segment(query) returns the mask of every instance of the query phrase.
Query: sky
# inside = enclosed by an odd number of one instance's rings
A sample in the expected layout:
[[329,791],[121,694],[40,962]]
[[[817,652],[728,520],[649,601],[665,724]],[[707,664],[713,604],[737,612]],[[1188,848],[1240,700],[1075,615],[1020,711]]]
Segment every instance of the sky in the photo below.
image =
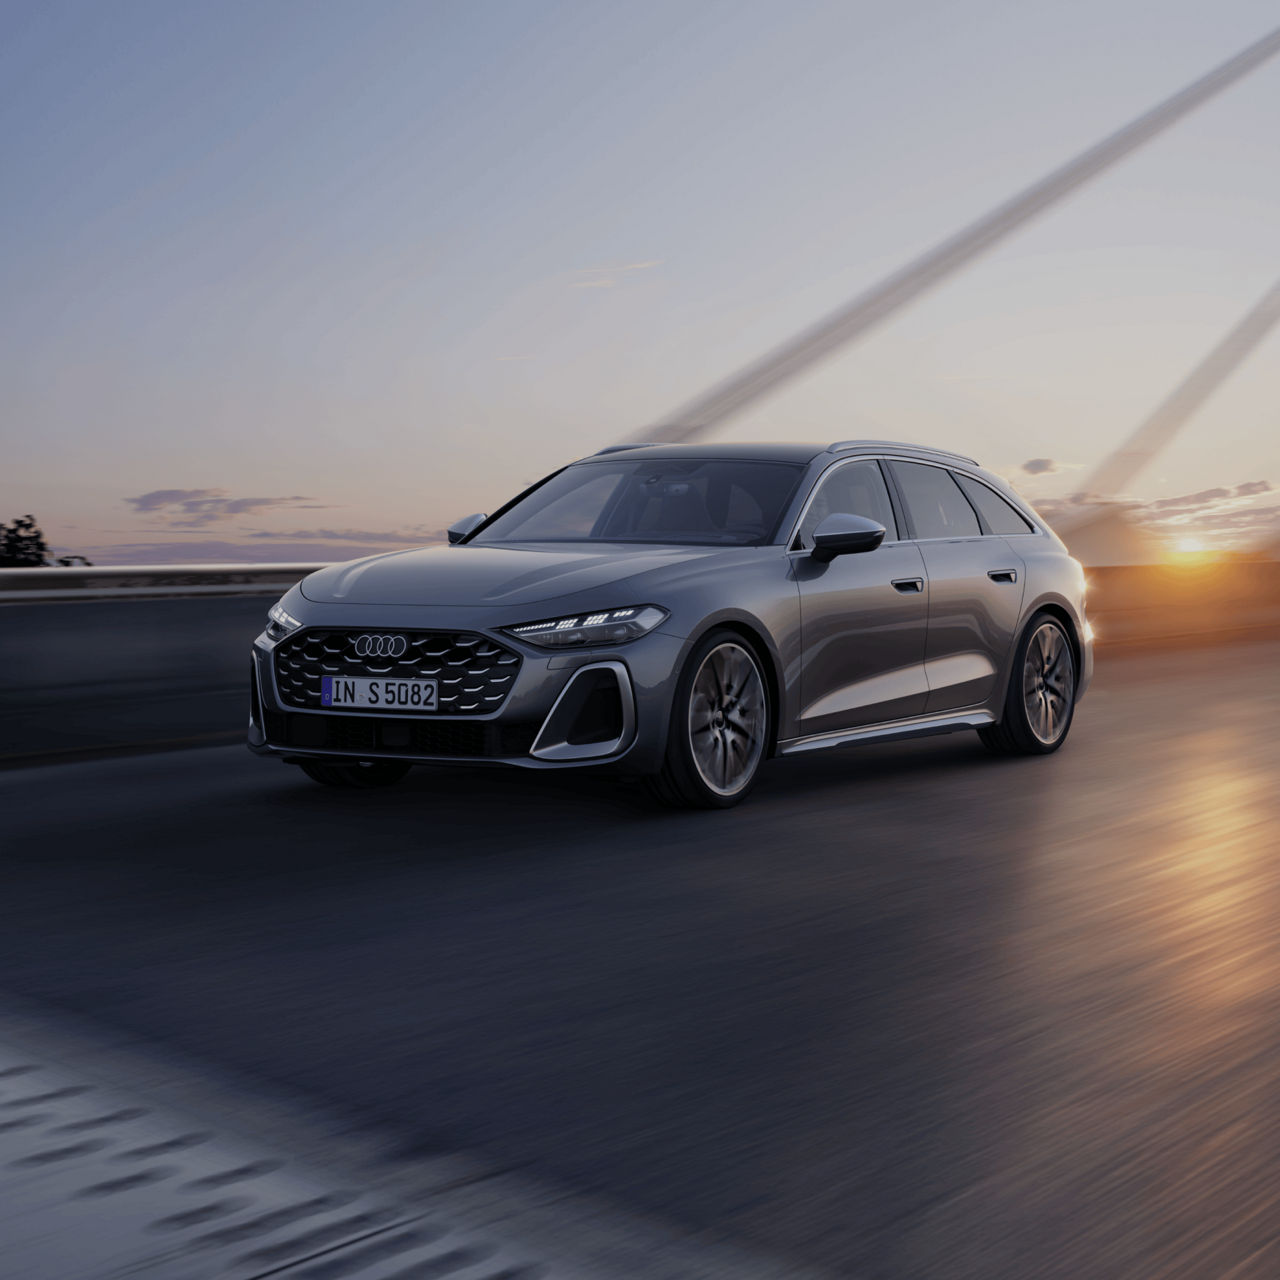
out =
[[[31,511],[55,548],[106,563],[329,560],[434,539],[458,516],[493,508],[538,476],[652,423],[1260,36],[1277,23],[1267,0],[1076,0],[1072,3],[726,0],[233,3],[0,3],[0,521]],[[1067,496],[1280,276],[1280,57],[864,338],[725,426],[719,439],[833,440],[861,436],[919,441],[968,453],[1012,480],[1034,503]],[[1266,340],[1123,496],[1173,535],[1238,546],[1280,533],[1280,329]]]

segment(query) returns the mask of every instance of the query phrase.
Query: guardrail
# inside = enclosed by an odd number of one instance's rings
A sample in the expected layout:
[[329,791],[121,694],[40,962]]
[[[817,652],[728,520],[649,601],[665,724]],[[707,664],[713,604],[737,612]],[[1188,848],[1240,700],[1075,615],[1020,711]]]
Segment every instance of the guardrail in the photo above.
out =
[[[1144,642],[1160,638],[1208,637],[1225,632],[1260,629],[1280,624],[1280,560],[1243,560],[1132,566],[1106,566],[1086,570],[1089,587],[1089,611],[1103,643]],[[0,604],[67,601],[153,599],[281,594],[311,572],[326,566],[322,563],[112,566],[0,569]]]
[[302,563],[40,567],[0,569],[0,602],[19,601],[30,603],[41,601],[261,594],[277,590],[281,593],[310,573],[327,565],[323,563]]
[[[0,570],[0,765],[243,739],[249,650],[271,601],[318,564],[269,564]],[[1096,630],[1098,658],[1164,644],[1212,645],[1233,637],[1280,637],[1280,561],[1102,568],[1089,571],[1088,612]]]

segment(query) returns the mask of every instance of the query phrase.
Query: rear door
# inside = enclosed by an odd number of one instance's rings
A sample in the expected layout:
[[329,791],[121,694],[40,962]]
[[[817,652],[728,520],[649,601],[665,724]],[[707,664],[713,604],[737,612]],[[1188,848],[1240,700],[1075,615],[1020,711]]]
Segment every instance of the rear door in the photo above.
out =
[[924,664],[928,688],[925,710],[930,713],[970,707],[993,697],[1020,618],[1023,587],[1023,563],[1002,537],[984,532],[983,522],[955,476],[944,465],[895,459],[890,465],[911,534],[921,554],[929,582],[929,612]]
[[[800,734],[824,733],[922,713],[927,696],[924,663],[929,588],[921,552],[914,543],[902,540],[883,471],[875,460],[860,459],[839,464],[823,475],[801,520],[792,554],[793,570],[799,586],[803,641]],[[823,565],[810,557],[812,532],[825,516],[834,513],[857,514],[879,521],[887,530],[884,543],[874,551],[840,556]]]

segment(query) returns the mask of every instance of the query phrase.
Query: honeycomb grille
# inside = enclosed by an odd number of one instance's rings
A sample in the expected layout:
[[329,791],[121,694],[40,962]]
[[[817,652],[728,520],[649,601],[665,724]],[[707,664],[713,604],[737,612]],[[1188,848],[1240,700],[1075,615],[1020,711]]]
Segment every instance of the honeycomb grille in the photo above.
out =
[[[500,710],[520,669],[521,657],[485,636],[473,633],[307,629],[285,639],[276,648],[274,656],[276,683],[281,700],[290,707],[321,710],[321,679],[323,675],[383,678],[434,678],[438,684],[438,711],[439,715],[480,715]],[[397,657],[360,657],[354,650],[361,637],[404,638],[403,652]]]

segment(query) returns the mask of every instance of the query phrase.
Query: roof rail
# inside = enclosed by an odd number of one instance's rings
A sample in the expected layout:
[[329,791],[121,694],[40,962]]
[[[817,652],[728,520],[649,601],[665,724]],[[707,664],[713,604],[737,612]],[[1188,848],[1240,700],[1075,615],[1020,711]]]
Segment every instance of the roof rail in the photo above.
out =
[[828,446],[826,452],[833,453],[855,450],[875,450],[887,448],[907,452],[939,456],[977,466],[981,466],[975,459],[947,450],[895,441],[855,439],[835,442]]
[[601,449],[589,456],[599,456],[613,453],[641,448],[653,447],[653,442],[631,442],[633,443],[614,444]]

